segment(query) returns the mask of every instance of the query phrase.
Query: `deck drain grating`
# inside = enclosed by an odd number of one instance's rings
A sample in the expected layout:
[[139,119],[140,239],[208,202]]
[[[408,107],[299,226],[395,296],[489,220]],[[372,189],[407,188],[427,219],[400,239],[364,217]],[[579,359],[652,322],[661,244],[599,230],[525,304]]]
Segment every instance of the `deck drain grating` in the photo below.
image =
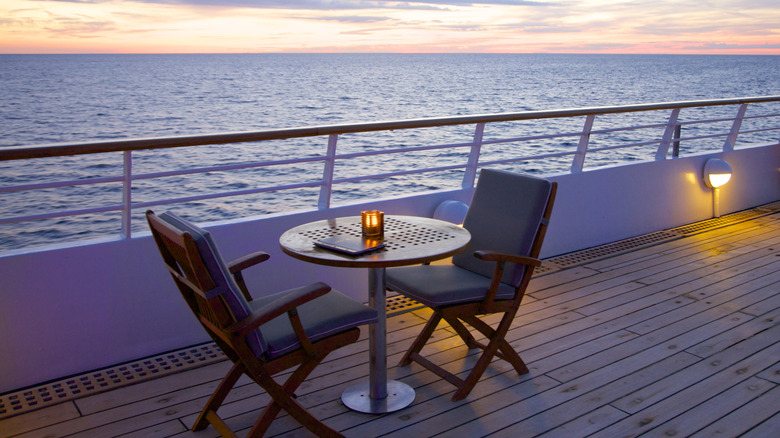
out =
[[764,215],[771,211],[762,210],[757,208],[723,216],[675,228],[670,230],[684,235],[693,234],[703,231],[724,226],[730,225],[748,220],[760,216]]
[[386,302],[386,311],[388,316],[392,316],[404,313],[423,307],[424,305],[410,298],[400,295],[396,295],[394,296],[387,297]]
[[646,246],[663,242],[680,237],[679,233],[667,231],[662,231],[654,233],[648,234],[611,243],[555,257],[548,260],[549,262],[561,267],[568,267],[596,260],[603,257],[610,256],[623,252],[637,249]]
[[[622,252],[632,251],[643,247],[653,245],[685,236],[741,222],[780,211],[780,200],[772,203],[759,206],[750,209],[679,227],[639,236],[555,257],[545,260],[545,262],[557,267],[564,268],[593,261],[608,256],[612,256]],[[539,272],[545,272],[544,264]]]
[[134,383],[142,382],[154,378],[225,360],[225,356],[215,344],[209,343],[173,352],[84,374],[16,392],[0,395],[0,419],[5,418],[51,405],[95,394]]

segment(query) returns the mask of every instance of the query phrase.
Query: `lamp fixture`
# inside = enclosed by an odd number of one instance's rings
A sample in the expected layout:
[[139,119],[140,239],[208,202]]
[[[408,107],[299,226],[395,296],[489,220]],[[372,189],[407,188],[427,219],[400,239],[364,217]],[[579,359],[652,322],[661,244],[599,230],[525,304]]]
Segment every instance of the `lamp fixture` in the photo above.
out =
[[730,180],[732,173],[732,168],[726,161],[719,159],[710,159],[705,163],[704,172],[704,182],[708,187],[716,189],[725,184]]
[[727,162],[721,159],[717,159],[713,158],[706,161],[704,168],[703,180],[706,186],[713,189],[713,217],[720,217],[719,209],[720,199],[720,192],[719,188],[728,182],[732,175],[732,168]]

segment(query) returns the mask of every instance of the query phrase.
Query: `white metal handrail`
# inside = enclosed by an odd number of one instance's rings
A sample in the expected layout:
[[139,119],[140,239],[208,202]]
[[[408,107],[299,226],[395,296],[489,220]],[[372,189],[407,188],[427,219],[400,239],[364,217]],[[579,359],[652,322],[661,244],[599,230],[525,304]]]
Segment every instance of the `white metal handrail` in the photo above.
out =
[[[0,161],[21,160],[34,160],[39,158],[123,151],[122,175],[118,176],[17,185],[0,187],[0,194],[63,187],[122,182],[124,196],[119,204],[25,215],[0,217],[0,224],[4,224],[112,211],[122,211],[122,236],[130,237],[131,210],[154,206],[292,189],[320,187],[317,209],[330,209],[333,186],[344,183],[451,170],[465,170],[461,186],[465,188],[473,187],[478,167],[572,156],[570,172],[581,172],[588,153],[640,147],[657,144],[655,160],[667,160],[670,144],[686,141],[725,137],[722,150],[732,150],[739,134],[780,131],[780,114],[775,113],[745,116],[748,104],[780,101],[780,95],[747,98],[665,103],[465,116],[309,127],[250,132],[76,143],[0,148]],[[259,161],[159,172],[133,174],[132,151],[181,147],[255,142],[327,135],[328,143],[325,155],[265,161]],[[297,183],[178,197],[145,202],[133,202],[131,191],[132,182],[166,177],[316,162],[325,163],[322,178]],[[450,126],[454,125],[475,125],[473,139],[469,142],[389,148],[338,154],[339,135],[348,134]],[[334,174],[335,163],[341,160],[374,156],[439,150],[468,149],[467,159],[460,163],[420,168],[412,168],[336,178]],[[540,135],[485,139],[484,134],[485,124],[540,119],[570,119],[577,117],[586,117],[581,131],[562,132]],[[494,159],[481,159],[483,146],[565,138],[578,138],[576,149]],[[628,126],[619,126],[596,130],[592,128],[597,115],[672,110],[667,122]],[[612,145],[590,146],[592,136],[619,132],[645,130],[665,127],[663,137]],[[738,104],[737,114],[732,118],[678,121],[682,109]],[[732,121],[731,128],[725,131],[680,137],[679,126],[699,126]],[[740,131],[743,121],[770,119],[768,126]]]

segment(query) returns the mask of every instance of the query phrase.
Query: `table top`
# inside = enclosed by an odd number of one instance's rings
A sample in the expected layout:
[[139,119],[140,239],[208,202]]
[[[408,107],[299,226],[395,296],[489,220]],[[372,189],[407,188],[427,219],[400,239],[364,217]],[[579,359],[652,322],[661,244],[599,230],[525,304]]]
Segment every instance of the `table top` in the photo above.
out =
[[357,256],[353,256],[317,247],[313,243],[320,239],[341,235],[361,237],[360,216],[337,218],[312,222],[290,229],[280,237],[280,246],[286,254],[305,261],[318,264],[343,267],[392,267],[424,263],[448,257],[464,249],[470,241],[471,237],[469,232],[463,228],[448,222],[424,217],[385,215],[384,222],[384,248]]

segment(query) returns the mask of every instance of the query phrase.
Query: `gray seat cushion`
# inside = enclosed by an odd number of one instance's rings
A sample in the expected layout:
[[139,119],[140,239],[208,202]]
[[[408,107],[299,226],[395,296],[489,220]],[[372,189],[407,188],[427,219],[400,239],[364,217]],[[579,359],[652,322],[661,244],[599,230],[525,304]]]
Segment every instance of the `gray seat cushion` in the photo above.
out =
[[[302,325],[309,339],[313,342],[363,324],[373,323],[377,322],[377,312],[373,309],[354,300],[335,290],[332,290],[326,294],[302,305],[297,308]],[[261,327],[267,346],[265,355],[270,360],[300,348],[300,344],[292,328],[288,315],[284,314],[268,322]],[[279,293],[258,298],[250,302],[250,307],[255,310],[292,291],[285,291]]]
[[[490,278],[481,275],[453,265],[422,265],[388,269],[387,282],[389,288],[413,299],[430,307],[435,307],[466,302],[480,301],[485,297],[490,283]],[[515,289],[508,285],[501,283],[496,296],[496,300],[506,300],[514,298]]]

